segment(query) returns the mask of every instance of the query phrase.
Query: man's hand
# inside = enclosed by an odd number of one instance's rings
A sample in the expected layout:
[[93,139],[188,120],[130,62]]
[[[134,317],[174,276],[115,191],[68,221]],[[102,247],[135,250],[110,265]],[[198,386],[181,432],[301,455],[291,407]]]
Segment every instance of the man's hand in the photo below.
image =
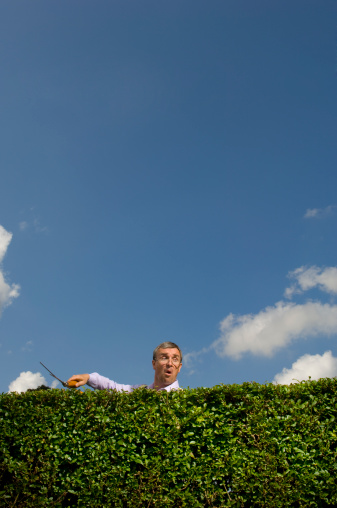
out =
[[[81,374],[77,375],[74,375],[67,380],[67,384],[68,383],[76,387],[77,388],[81,386],[86,384],[88,382],[90,375],[88,374]],[[74,382],[76,382],[75,386],[74,383]]]

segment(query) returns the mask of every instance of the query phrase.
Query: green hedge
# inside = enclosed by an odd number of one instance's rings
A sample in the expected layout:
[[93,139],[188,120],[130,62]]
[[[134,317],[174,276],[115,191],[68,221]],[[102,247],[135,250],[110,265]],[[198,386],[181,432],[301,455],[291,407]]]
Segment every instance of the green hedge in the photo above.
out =
[[103,391],[50,390],[0,395],[0,507],[68,506],[93,507],[217,507],[221,506],[302,507],[337,506],[337,484],[336,379],[323,379],[286,386],[250,383],[239,385],[223,385],[208,389],[195,389],[169,393],[139,389],[131,394]]

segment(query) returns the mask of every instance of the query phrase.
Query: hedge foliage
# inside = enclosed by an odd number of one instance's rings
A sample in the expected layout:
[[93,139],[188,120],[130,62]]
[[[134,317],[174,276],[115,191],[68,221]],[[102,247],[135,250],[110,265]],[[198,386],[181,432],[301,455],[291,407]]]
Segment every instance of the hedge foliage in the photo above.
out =
[[131,394],[103,391],[52,390],[0,395],[0,505],[4,507],[31,507],[42,506],[65,507],[216,507],[228,506],[243,507],[309,507],[337,506],[337,478],[336,379],[323,379],[288,386],[250,383],[239,385],[223,385],[208,389],[189,389],[171,393],[140,389]]

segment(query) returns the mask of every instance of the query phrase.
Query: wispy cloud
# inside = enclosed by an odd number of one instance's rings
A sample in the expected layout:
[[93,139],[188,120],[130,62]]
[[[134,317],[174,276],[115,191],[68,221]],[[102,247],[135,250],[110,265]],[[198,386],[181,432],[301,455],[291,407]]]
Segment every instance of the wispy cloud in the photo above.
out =
[[210,347],[206,348],[201,349],[203,350],[190,352],[189,353],[185,354],[183,360],[185,365],[189,371],[190,372],[188,372],[191,376],[195,371],[194,367],[198,361],[201,361],[201,357],[210,350]]
[[48,231],[48,227],[46,226],[42,226],[40,222],[40,220],[35,218],[33,222],[33,226],[36,233],[47,233]]
[[19,223],[19,229],[22,231],[26,230],[29,226],[29,225],[27,221],[23,221]]
[[0,316],[4,308],[8,306],[12,303],[13,299],[18,297],[20,293],[20,286],[17,284],[9,284],[5,279],[4,273],[1,268],[1,264],[4,258],[12,238],[12,233],[7,232],[0,224]]
[[330,205],[324,208],[317,208],[307,209],[304,215],[305,220],[306,219],[322,219],[327,217],[331,215],[336,211],[337,205]]
[[24,392],[29,389],[33,389],[37,388],[42,385],[47,385],[46,379],[39,372],[33,373],[30,371],[22,372],[15,380],[10,383],[9,388],[9,392]]
[[21,351],[26,352],[24,351],[31,352],[33,348],[33,342],[34,341],[30,340],[26,342],[24,346],[22,346]]
[[48,227],[41,224],[41,222],[35,211],[35,207],[32,207],[26,215],[29,216],[23,220],[19,223],[19,227],[20,231],[29,231],[27,230],[33,231],[33,232],[38,234],[43,233],[48,233]]
[[317,354],[315,355],[306,354],[300,357],[297,361],[293,363],[290,369],[284,367],[281,373],[276,374],[273,382],[277,384],[290,384],[297,381],[308,380],[309,376],[313,380],[317,380],[321,378],[330,377],[337,377],[337,358],[332,355],[331,351],[327,351],[322,355]]
[[289,272],[288,277],[295,280],[294,284],[285,290],[285,297],[290,298],[295,294],[301,293],[317,287],[321,290],[331,294],[337,294],[337,267],[331,267],[321,268],[316,266],[306,267],[302,266],[293,271]]

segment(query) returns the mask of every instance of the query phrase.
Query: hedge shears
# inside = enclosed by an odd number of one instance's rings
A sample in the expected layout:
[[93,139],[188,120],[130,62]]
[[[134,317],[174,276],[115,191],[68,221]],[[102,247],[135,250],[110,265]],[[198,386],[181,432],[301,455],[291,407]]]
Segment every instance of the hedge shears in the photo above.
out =
[[76,388],[76,384],[77,382],[76,380],[68,382],[64,382],[56,376],[41,362],[40,363],[50,374],[52,376],[60,382],[61,382],[62,385],[67,388]]

